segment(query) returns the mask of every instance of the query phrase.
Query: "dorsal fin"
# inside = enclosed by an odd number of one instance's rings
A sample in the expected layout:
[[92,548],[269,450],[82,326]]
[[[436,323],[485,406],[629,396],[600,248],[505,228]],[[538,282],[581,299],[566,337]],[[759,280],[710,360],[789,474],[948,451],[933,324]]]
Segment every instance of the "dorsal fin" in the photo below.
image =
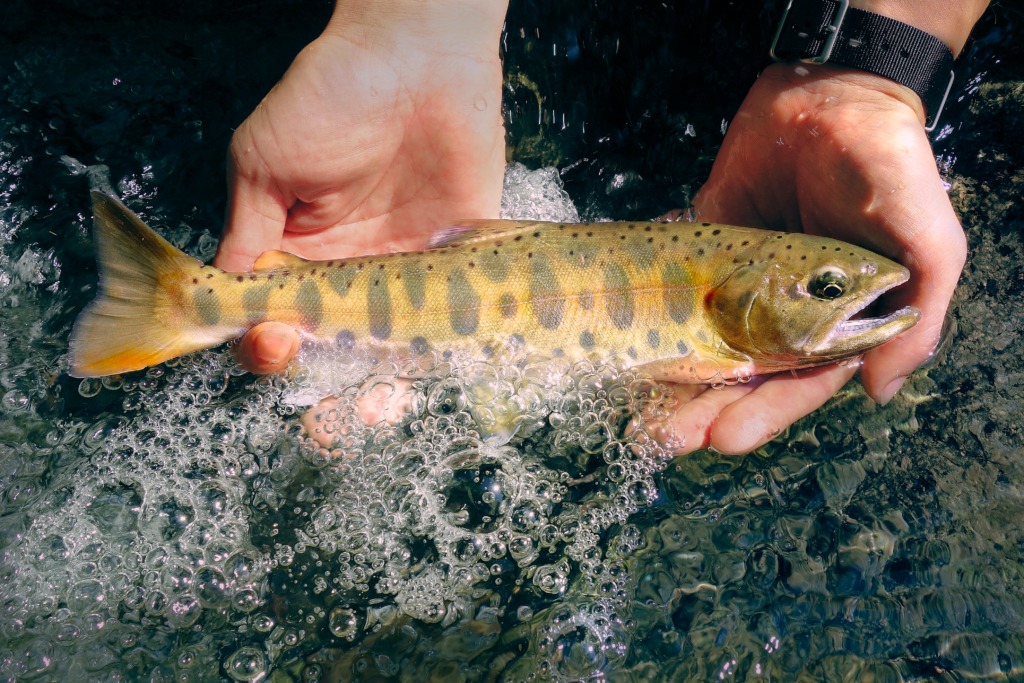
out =
[[252,267],[252,271],[257,271],[270,270],[293,267],[306,263],[306,260],[289,252],[278,250],[269,250],[264,252],[257,258]]
[[504,235],[514,235],[528,230],[557,225],[556,223],[536,221],[521,221],[497,219],[484,219],[480,220],[463,220],[438,230],[430,239],[426,245],[426,249],[435,249],[462,245],[484,239],[495,238]]

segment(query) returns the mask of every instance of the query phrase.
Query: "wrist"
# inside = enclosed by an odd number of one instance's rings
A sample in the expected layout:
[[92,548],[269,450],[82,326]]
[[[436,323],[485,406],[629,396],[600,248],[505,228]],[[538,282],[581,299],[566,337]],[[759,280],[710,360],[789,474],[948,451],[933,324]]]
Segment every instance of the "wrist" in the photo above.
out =
[[[843,122],[834,125],[852,125],[881,115],[906,117],[923,123],[925,116],[924,106],[919,96],[912,90],[885,77],[857,69],[830,64],[777,63],[767,67],[759,79],[768,88],[775,106],[772,114],[784,124],[789,123],[823,133],[828,137],[831,130],[823,121]],[[817,129],[824,124],[824,130]]]
[[507,7],[507,0],[339,0],[323,35],[335,35],[365,46],[393,52],[412,46],[423,45],[432,51],[442,50],[453,53],[497,58],[499,37]]
[[949,47],[954,56],[958,56],[965,44],[974,25],[980,18],[989,4],[989,0],[851,0],[850,5],[859,9],[882,15],[910,25],[936,37]]

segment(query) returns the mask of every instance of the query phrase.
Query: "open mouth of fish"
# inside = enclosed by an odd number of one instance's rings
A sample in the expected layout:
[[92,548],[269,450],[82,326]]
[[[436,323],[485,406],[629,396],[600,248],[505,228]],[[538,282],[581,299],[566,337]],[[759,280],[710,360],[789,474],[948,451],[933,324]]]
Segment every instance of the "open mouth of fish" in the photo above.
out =
[[881,344],[915,325],[921,318],[921,312],[913,306],[906,306],[885,315],[874,317],[862,316],[866,309],[874,303],[885,293],[909,280],[909,272],[905,270],[897,273],[891,282],[875,288],[871,294],[852,301],[839,312],[840,318],[830,326],[818,347],[827,346],[840,353],[855,353]]

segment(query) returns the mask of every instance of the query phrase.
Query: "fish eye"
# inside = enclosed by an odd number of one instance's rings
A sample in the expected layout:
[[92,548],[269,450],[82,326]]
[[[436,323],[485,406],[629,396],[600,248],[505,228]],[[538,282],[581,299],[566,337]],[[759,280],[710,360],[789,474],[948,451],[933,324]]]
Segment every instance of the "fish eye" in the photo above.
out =
[[826,300],[833,300],[838,298],[845,294],[848,288],[849,280],[845,273],[839,270],[832,268],[828,268],[815,273],[812,277],[809,284],[808,290],[812,296],[819,299]]

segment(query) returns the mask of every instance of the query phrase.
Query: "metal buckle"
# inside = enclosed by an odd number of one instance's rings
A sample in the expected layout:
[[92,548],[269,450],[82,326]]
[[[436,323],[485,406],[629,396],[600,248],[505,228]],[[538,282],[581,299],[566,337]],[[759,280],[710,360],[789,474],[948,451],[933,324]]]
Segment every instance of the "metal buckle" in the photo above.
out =
[[955,76],[955,72],[951,70],[950,73],[950,78],[942,99],[936,110],[935,114],[931,117],[932,121],[931,126],[927,125],[927,113],[926,116],[926,124],[925,129],[926,133],[931,133],[935,131],[943,111],[952,88]]
[[[820,53],[815,56],[801,57],[799,61],[807,63],[822,64],[826,63],[830,57],[849,5],[849,0],[832,0],[839,5],[831,24],[824,29],[827,34]],[[769,53],[773,61],[785,61],[775,53],[778,42],[785,29],[788,15],[793,5],[796,0],[787,0],[783,14],[776,31]]]

